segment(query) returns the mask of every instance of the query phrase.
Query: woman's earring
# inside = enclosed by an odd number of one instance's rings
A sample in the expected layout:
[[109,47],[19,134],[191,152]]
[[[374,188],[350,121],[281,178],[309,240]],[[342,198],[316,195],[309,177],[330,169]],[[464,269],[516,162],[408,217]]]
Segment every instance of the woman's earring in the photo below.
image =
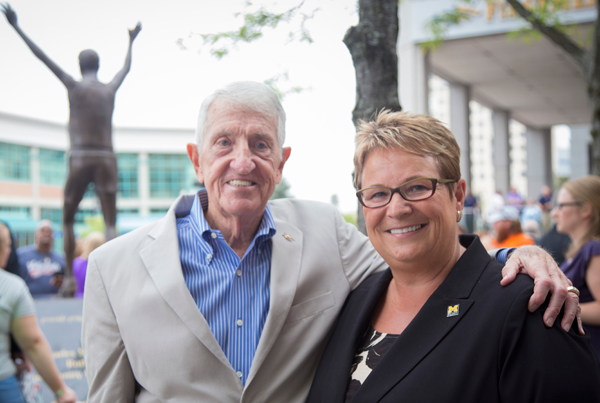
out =
[[463,215],[462,211],[458,210],[460,211],[457,211],[457,222],[460,222],[461,220]]

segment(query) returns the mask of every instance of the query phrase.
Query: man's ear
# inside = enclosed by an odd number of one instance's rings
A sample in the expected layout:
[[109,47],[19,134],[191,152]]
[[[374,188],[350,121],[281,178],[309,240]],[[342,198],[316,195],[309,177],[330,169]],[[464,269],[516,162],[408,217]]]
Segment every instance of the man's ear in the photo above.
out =
[[197,145],[193,143],[188,143],[186,149],[187,147],[187,153],[190,160],[193,165],[196,176],[199,182],[202,183],[204,182],[202,169],[200,163],[200,158]]
[[281,183],[282,178],[282,174],[283,168],[285,164],[289,158],[291,154],[291,147],[283,147],[282,152],[282,157],[279,164],[278,169],[278,173],[277,184]]

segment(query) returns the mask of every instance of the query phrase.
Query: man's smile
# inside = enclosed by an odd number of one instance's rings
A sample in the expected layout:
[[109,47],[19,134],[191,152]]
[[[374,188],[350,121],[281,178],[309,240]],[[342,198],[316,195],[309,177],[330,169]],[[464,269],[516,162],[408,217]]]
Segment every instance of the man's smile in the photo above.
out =
[[244,187],[251,186],[255,183],[249,181],[239,180],[230,180],[232,181],[228,181],[227,184],[237,187]]

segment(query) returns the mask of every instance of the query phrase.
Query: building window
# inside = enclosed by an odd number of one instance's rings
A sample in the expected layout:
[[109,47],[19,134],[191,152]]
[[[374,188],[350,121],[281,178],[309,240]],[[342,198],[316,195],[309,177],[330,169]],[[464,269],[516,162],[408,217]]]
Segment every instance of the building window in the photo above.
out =
[[61,151],[46,149],[39,149],[40,175],[40,183],[45,184],[57,185],[64,186],[65,182],[66,182],[67,170],[65,158],[65,153]]
[[125,198],[138,198],[138,154],[117,154],[118,178],[118,197]]
[[163,215],[167,213],[168,212],[168,208],[153,208],[155,209],[150,209],[150,213],[154,215]]
[[0,212],[21,213],[26,213],[29,217],[30,215],[30,211],[31,211],[30,207],[16,206],[0,206]]
[[186,155],[178,154],[149,154],[149,160],[150,182],[150,197],[155,198],[173,198],[178,197],[181,191],[186,190],[193,187],[195,177],[193,168]]
[[139,210],[137,209],[118,209],[117,212],[118,215],[122,214],[127,215],[137,215],[139,214]]
[[98,210],[88,209],[83,209],[79,208],[75,215],[75,224],[85,224],[85,219],[88,217],[94,217],[98,216],[102,218],[102,214],[97,211]]
[[61,209],[49,208],[41,208],[41,218],[44,219],[50,220],[54,224],[60,227],[62,227],[62,214],[63,210]]
[[30,147],[4,143],[0,143],[0,180],[30,181]]

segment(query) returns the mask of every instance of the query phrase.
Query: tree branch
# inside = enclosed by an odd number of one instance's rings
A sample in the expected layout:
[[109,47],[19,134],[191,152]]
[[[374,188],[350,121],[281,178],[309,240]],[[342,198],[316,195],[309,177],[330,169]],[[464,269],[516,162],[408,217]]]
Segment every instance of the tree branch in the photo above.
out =
[[586,61],[589,56],[587,51],[581,47],[566,35],[551,26],[546,25],[529,10],[524,7],[520,1],[516,0],[506,0],[520,16],[531,24],[537,30],[543,34],[573,57],[580,65],[586,74],[587,76],[589,67]]

